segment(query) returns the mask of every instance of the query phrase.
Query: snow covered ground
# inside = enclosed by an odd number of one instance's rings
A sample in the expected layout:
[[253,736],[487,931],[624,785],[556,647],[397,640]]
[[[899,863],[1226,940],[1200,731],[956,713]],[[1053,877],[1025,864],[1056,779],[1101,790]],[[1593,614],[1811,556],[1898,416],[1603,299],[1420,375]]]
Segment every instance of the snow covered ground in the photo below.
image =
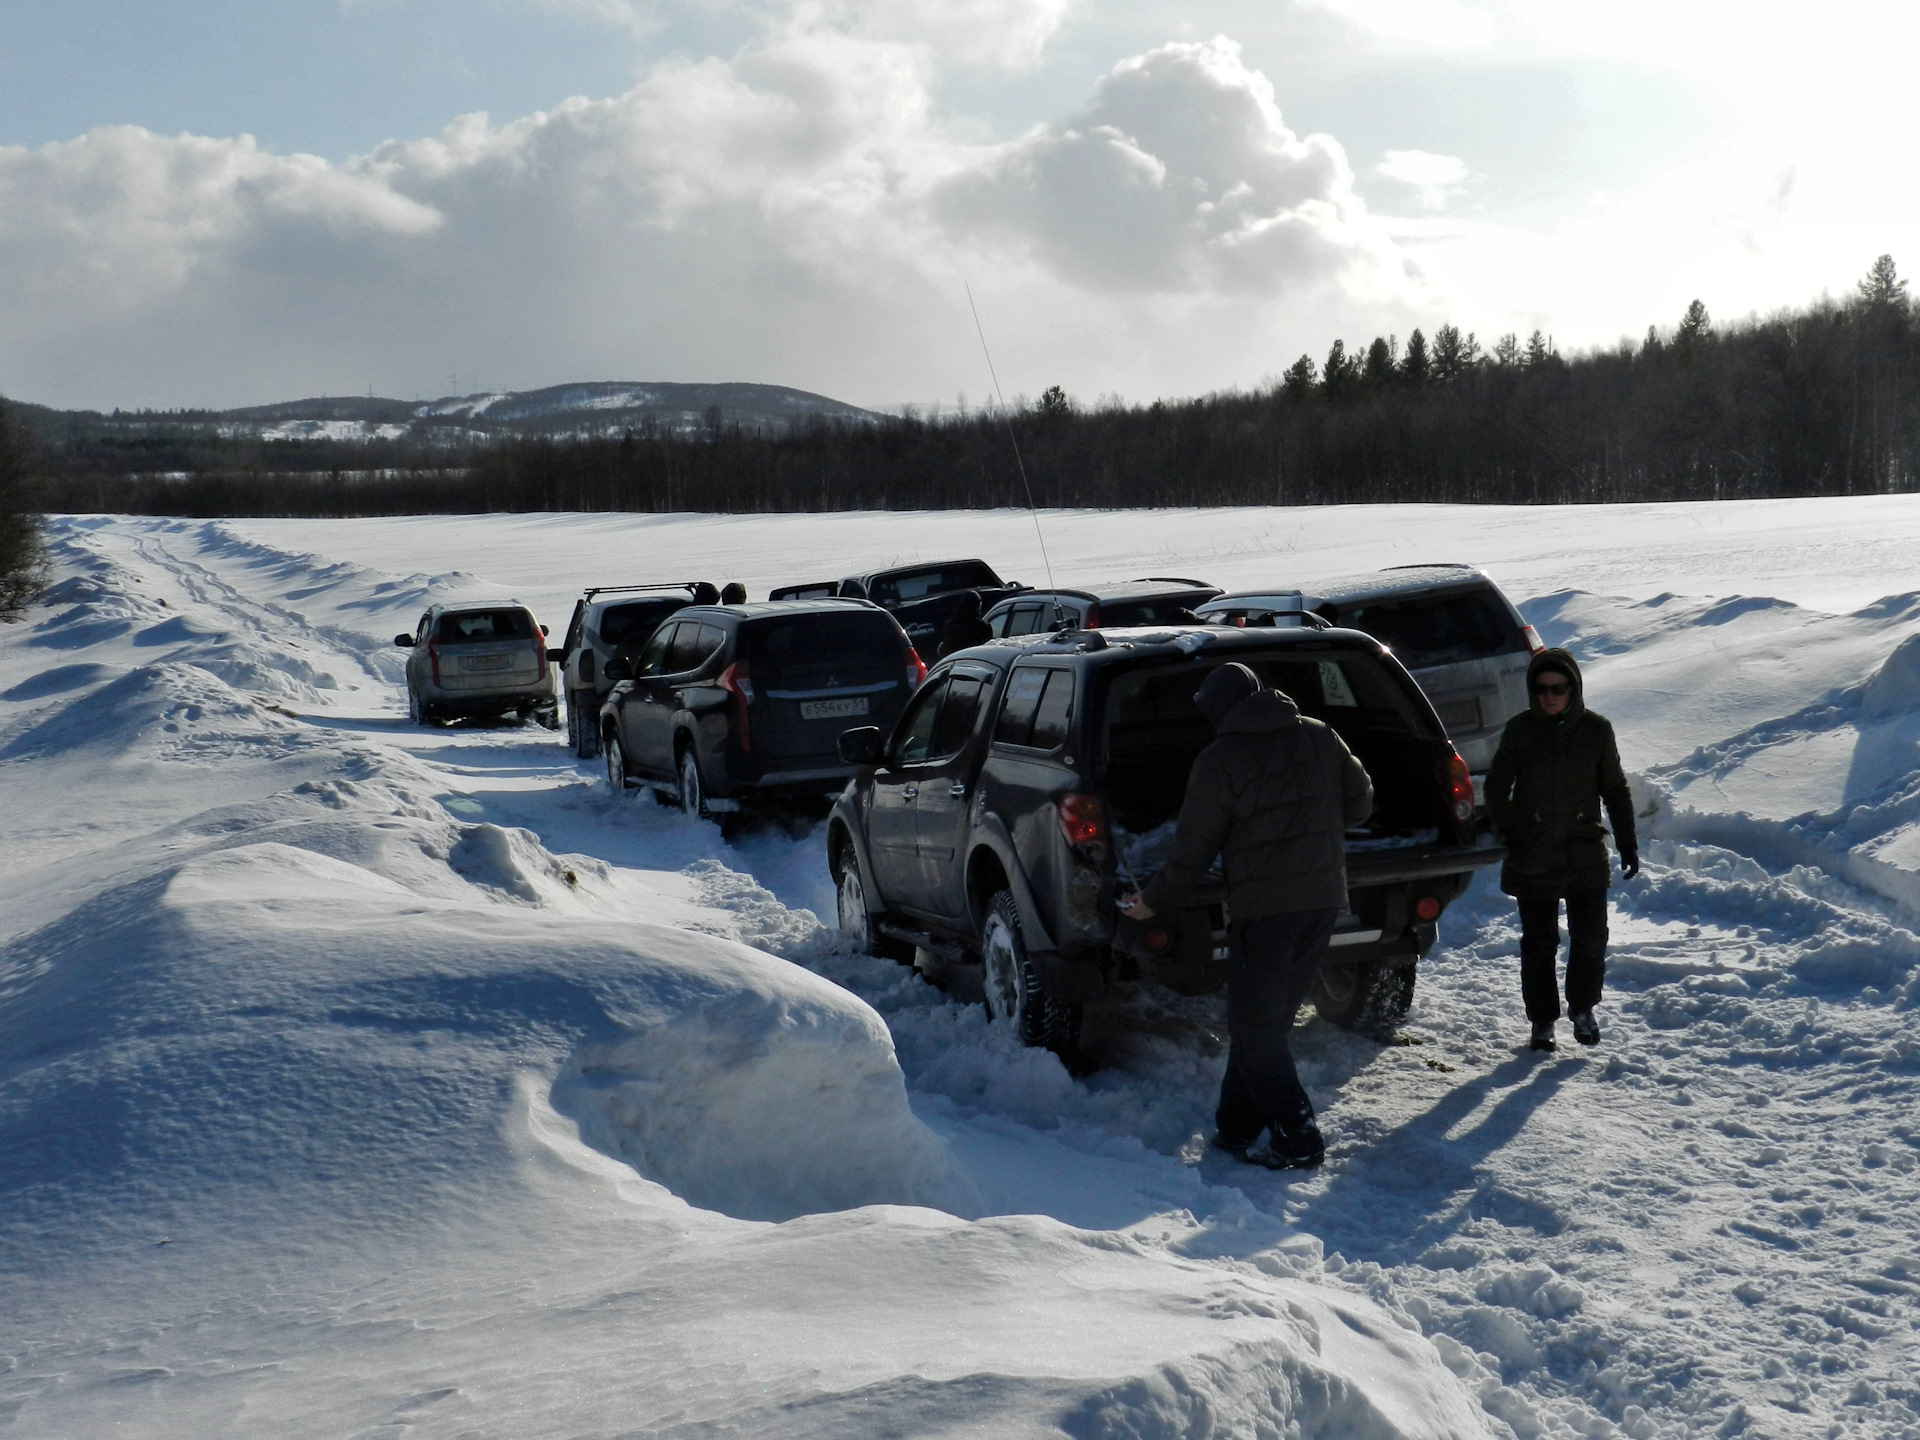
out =
[[1593,705],[1616,718],[1650,832],[1642,877],[1616,890],[1605,1043],[1597,1052],[1525,1053],[1511,908],[1485,878],[1448,913],[1400,1045],[1381,1047],[1307,1019],[1298,1046],[1333,1149],[1324,1171],[1296,1178],[1249,1171],[1200,1150],[1224,1054],[1219,1002],[1130,993],[1092,1012],[1086,1073],[1017,1046],[974,1005],[838,944],[818,835],[718,832],[606,787],[544,730],[408,728],[391,641],[432,597],[517,593],[558,631],[581,584],[679,577],[770,583],[967,552],[1031,582],[1044,575],[1027,515],[485,517],[347,522],[63,520],[55,532],[60,584],[0,645],[0,1433],[202,1435],[1920,1436],[1920,1044],[1911,1033],[1920,980],[1920,496],[1842,501],[1525,511],[1410,508],[1048,515],[1045,531],[1059,582],[1161,573],[1250,585],[1438,557],[1483,563],[1546,636],[1583,656]]

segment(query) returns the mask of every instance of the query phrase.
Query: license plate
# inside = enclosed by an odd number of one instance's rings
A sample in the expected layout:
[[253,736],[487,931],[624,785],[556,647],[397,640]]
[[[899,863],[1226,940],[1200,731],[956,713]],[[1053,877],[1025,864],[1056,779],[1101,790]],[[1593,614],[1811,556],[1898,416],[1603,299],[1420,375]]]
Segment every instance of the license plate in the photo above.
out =
[[466,657],[463,661],[463,668],[468,671],[496,671],[508,669],[512,663],[512,656],[498,653]]
[[866,697],[843,699],[800,702],[800,713],[803,720],[816,720],[864,716],[869,713],[869,703]]

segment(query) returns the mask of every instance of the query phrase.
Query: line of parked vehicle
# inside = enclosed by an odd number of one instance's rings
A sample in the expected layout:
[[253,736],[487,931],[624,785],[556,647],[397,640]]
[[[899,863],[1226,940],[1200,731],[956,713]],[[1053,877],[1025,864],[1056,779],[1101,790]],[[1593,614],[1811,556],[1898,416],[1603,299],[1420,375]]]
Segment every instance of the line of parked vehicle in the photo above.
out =
[[[1071,1051],[1084,1005],[1115,984],[1145,979],[1197,994],[1223,984],[1225,913],[1217,897],[1141,926],[1118,915],[1114,900],[1151,872],[1170,837],[1191,762],[1212,736],[1191,697],[1211,668],[1239,660],[1338,731],[1374,777],[1376,812],[1348,837],[1349,900],[1313,998],[1328,1020],[1366,1032],[1390,1031],[1411,1004],[1416,961],[1433,946],[1438,918],[1478,869],[1502,857],[1479,812],[1480,782],[1506,720],[1526,705],[1525,670],[1540,641],[1487,575],[1460,564],[1403,567],[1306,586],[1227,593],[1202,581],[1164,576],[1080,590],[1010,584],[977,558],[776,588],[764,602],[699,581],[588,588],[558,648],[518,602],[434,606],[407,637],[409,710],[422,723],[464,715],[513,713],[555,727],[562,693],[575,755],[601,755],[615,792],[638,786],[703,817],[771,802],[831,802],[826,835],[841,927],[871,952],[928,964],[978,964],[988,1005],[1029,1043]],[[939,639],[970,593],[983,601],[986,641],[940,656]]]

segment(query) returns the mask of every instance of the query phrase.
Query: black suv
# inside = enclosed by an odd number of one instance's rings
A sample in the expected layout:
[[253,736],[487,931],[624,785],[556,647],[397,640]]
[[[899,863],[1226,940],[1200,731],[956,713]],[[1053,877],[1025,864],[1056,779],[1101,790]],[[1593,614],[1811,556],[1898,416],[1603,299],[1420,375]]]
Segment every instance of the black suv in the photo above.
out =
[[928,655],[935,654],[941,631],[960,603],[960,594],[970,590],[980,593],[983,612],[1004,598],[1026,590],[1027,586],[1002,580],[986,562],[977,558],[897,568],[828,582],[781,587],[770,592],[770,601],[832,597],[868,600],[893,613],[917,649]]
[[721,594],[710,582],[675,582],[671,583],[589,587],[577,601],[558,655],[568,718],[568,738],[578,758],[591,759],[599,753],[597,716],[613,684],[604,667],[615,657],[633,658],[667,617],[690,605],[716,602]]
[[1218,901],[1139,924],[1117,915],[1115,897],[1150,875],[1168,846],[1192,761],[1214,734],[1191,697],[1210,669],[1239,660],[1339,732],[1375,783],[1375,813],[1347,837],[1350,898],[1313,996],[1320,1013],[1335,1023],[1376,1034],[1400,1021],[1412,1000],[1414,964],[1434,944],[1437,918],[1477,870],[1504,853],[1475,827],[1471,781],[1424,694],[1387,650],[1363,633],[1334,629],[1111,629],[997,640],[942,660],[890,732],[864,726],[841,737],[841,755],[863,767],[832,809],[827,840],[841,926],[869,950],[906,960],[915,946],[962,961],[978,957],[991,1011],[1014,1021],[1024,1041],[1064,1050],[1076,1041],[1081,1006],[1116,980],[1147,978],[1195,994],[1223,984],[1225,911]]
[[1194,623],[1190,615],[1182,617],[1177,612],[1189,611],[1221,594],[1220,588],[1201,581],[1169,577],[1152,577],[1086,589],[1029,590],[996,605],[983,616],[996,637],[1041,633],[1062,628],[1085,629]]
[[615,684],[598,717],[609,785],[616,791],[641,783],[672,796],[689,814],[735,811],[748,798],[826,796],[840,791],[856,769],[838,754],[838,738],[848,725],[868,721],[890,727],[926,671],[893,617],[864,601],[823,601],[688,606],[660,625],[634,662],[617,656],[603,670]]

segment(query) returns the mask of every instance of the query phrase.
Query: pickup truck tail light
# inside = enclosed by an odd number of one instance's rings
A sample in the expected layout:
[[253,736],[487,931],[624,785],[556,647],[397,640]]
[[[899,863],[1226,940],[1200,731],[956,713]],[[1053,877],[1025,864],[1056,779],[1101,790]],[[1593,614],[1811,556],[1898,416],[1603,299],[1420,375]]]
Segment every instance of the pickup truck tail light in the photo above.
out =
[[1082,628],[1089,629],[1099,628],[1102,622],[1100,608],[1097,602],[1088,607]]
[[717,683],[734,697],[736,735],[742,751],[751,751],[749,709],[755,697],[748,661],[741,659],[729,665],[720,675]]
[[1089,858],[1098,861],[1105,858],[1108,833],[1104,802],[1097,796],[1076,793],[1063,796],[1056,802],[1059,822],[1063,834],[1069,845]]
[[1473,783],[1466,762],[1455,750],[1450,754],[1446,767],[1452,813],[1455,819],[1463,824],[1472,821],[1475,811],[1475,799]]
[[908,693],[912,694],[925,679],[928,669],[914,647],[909,644],[906,650],[906,667],[905,676]]
[[1415,902],[1413,909],[1416,919],[1422,922],[1430,923],[1438,919],[1442,909],[1440,901],[1434,895],[1422,895]]
[[1535,628],[1530,624],[1524,626],[1522,633],[1531,653],[1536,655],[1540,653],[1546,648]]

